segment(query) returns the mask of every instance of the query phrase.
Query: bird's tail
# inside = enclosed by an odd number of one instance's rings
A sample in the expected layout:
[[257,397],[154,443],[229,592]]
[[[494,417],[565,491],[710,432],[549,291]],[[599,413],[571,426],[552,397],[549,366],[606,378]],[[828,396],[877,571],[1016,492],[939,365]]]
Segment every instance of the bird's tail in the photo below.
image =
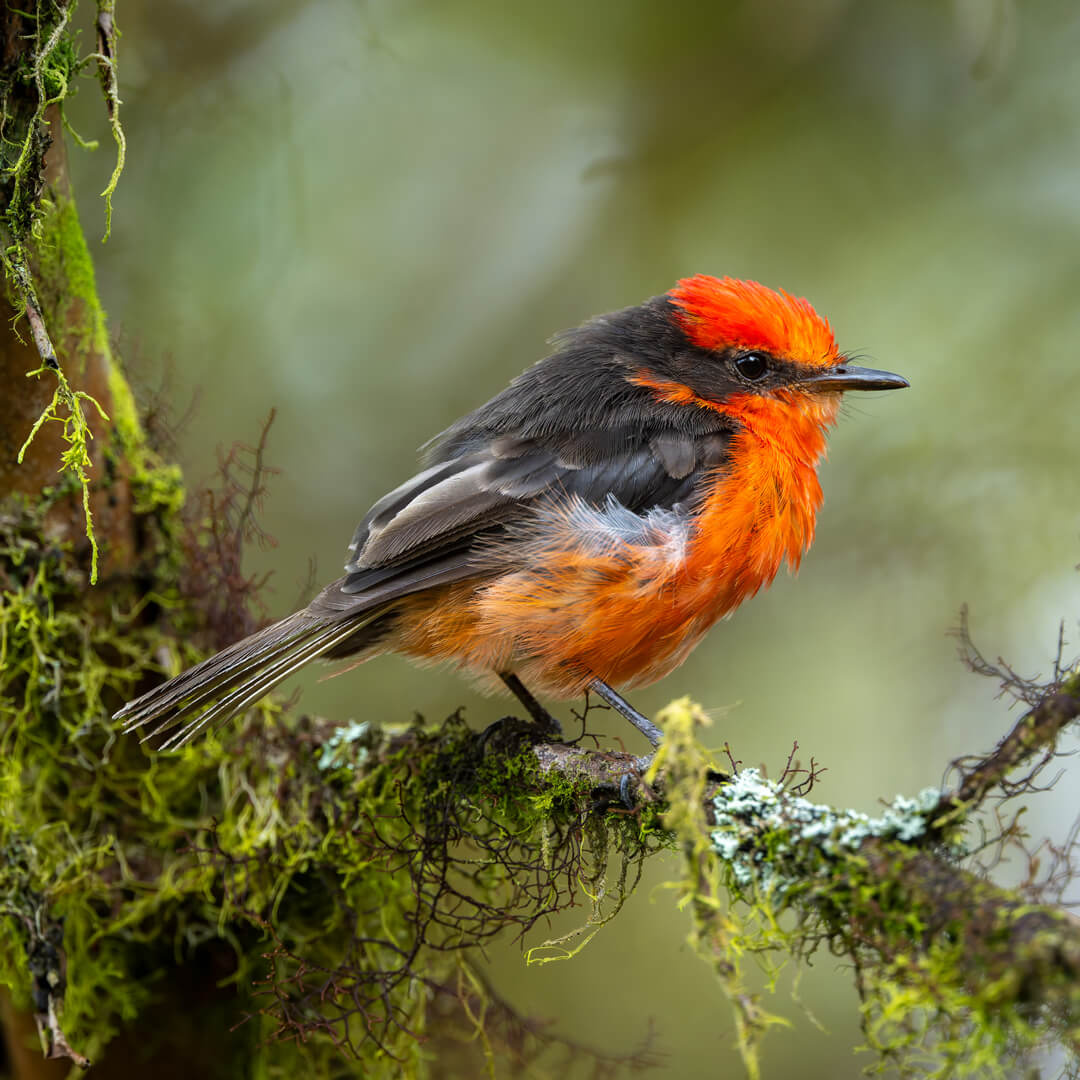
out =
[[144,739],[163,730],[179,727],[160,749],[173,749],[184,745],[208,725],[227,721],[263,696],[300,667],[344,642],[384,612],[377,608],[361,616],[328,621],[304,609],[245,638],[125,705],[113,718],[125,721],[124,732],[146,725]]

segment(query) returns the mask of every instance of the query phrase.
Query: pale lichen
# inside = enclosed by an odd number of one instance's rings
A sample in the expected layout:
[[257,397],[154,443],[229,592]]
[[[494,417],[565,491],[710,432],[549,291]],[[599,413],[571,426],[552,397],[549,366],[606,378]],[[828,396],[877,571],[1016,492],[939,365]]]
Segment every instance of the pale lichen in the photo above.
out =
[[927,833],[930,813],[936,808],[941,794],[937,788],[926,788],[913,798],[898,795],[878,818],[853,810],[841,810],[790,794],[779,784],[762,776],[758,769],[746,768],[721,785],[711,799],[715,823],[710,835],[714,852],[730,868],[738,887],[754,886],[770,895],[775,903],[782,903],[791,889],[805,886],[808,867],[821,875],[834,872],[837,861],[856,852],[869,837],[910,842]]
[[369,721],[351,721],[345,725],[337,728],[324,740],[318,762],[318,768],[325,771],[342,767],[352,770],[366,762],[369,748],[366,744],[371,742],[374,734]]

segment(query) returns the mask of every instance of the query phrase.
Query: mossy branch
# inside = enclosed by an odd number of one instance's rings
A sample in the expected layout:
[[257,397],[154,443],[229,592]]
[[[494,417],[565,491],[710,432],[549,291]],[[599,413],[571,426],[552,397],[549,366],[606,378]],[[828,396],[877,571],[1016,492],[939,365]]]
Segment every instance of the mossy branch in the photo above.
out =
[[[1080,673],[1055,666],[1055,676],[1034,706],[990,755],[967,761],[955,791],[926,790],[914,799],[897,798],[879,818],[813,803],[805,798],[806,776],[788,770],[774,783],[750,768],[707,783],[716,768],[691,733],[706,720],[688,701],[674,704],[662,719],[667,736],[654,768],[668,771],[661,783],[670,807],[661,819],[678,834],[688,867],[684,890],[694,916],[699,949],[712,962],[735,1007],[740,1046],[751,1077],[760,1075],[757,1051],[763,1032],[778,1021],[747,988],[742,963],[750,956],[774,976],[784,956],[802,960],[822,945],[853,962],[864,1001],[867,1040],[886,1059],[924,1055],[921,1071],[934,1076],[977,1075],[997,1069],[1005,1051],[1019,1052],[1055,1038],[1076,1053],[1080,1052],[1080,919],[1056,906],[1033,902],[1032,895],[992,885],[981,872],[961,868],[966,852],[959,839],[967,816],[993,789],[1007,788],[1011,774],[1052,749],[1064,726],[1080,714]],[[1030,790],[1030,773],[1021,789]]]
[[[709,721],[690,701],[676,702],[660,716],[667,736],[648,774],[639,784],[633,758],[547,743],[534,749],[543,771],[586,778],[600,790],[627,792],[626,777],[633,776],[636,801],[660,812],[658,820],[678,837],[687,867],[683,890],[694,917],[697,947],[712,963],[735,1008],[739,1042],[750,1076],[759,1077],[758,1045],[767,1029],[784,1020],[769,1013],[747,986],[743,966],[748,957],[774,974],[785,956],[801,960],[822,945],[853,962],[864,1003],[866,1040],[887,1060],[923,1056],[922,1071],[931,1075],[980,1075],[997,1068],[1005,1051],[1016,1053],[1054,1038],[1080,1054],[1080,919],[1062,908],[1033,901],[1032,895],[994,885],[977,869],[965,869],[961,830],[989,794],[1030,790],[1030,773],[1019,786],[1013,775],[1036,758],[1047,758],[1065,726],[1080,716],[1080,672],[1061,668],[1060,654],[1050,684],[1022,684],[1032,707],[992,753],[957,764],[961,776],[952,790],[928,789],[913,799],[897,798],[879,818],[813,803],[804,796],[815,775],[788,762],[779,781],[768,781],[754,768],[720,773],[695,733]],[[1014,681],[1009,668],[985,663],[971,644],[964,622],[961,635],[966,655],[978,657],[976,669]]]

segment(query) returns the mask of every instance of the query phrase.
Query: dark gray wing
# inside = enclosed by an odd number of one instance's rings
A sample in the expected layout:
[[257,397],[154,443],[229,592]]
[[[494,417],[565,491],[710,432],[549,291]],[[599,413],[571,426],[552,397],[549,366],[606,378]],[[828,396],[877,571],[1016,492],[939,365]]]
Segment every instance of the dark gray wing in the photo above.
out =
[[528,520],[537,506],[575,496],[591,504],[604,507],[613,498],[631,512],[642,513],[656,507],[689,509],[701,493],[703,477],[724,464],[729,434],[722,429],[696,436],[665,432],[650,436],[637,432],[601,432],[541,440],[502,436],[453,460],[442,462],[416,475],[378,501],[359,524],[349,550],[354,554],[345,567],[347,576],[319,599],[323,605],[342,609],[383,602],[431,586],[461,580],[476,572],[472,551],[479,542],[489,542],[509,525]]

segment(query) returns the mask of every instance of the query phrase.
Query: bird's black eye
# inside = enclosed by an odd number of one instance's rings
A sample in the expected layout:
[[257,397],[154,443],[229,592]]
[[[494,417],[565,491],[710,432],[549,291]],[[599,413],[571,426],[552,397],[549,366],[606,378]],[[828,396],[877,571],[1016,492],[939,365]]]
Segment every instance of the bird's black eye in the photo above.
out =
[[768,371],[768,363],[765,357],[759,353],[747,353],[737,358],[734,363],[737,372],[744,378],[750,381],[760,380]]

